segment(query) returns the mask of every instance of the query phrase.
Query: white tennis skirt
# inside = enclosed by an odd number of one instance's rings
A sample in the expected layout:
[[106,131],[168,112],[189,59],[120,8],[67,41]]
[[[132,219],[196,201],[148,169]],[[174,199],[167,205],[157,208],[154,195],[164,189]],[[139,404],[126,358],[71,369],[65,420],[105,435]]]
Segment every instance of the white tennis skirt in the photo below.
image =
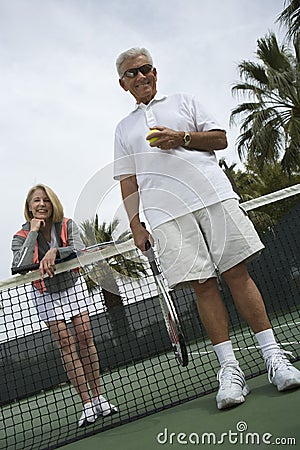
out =
[[41,321],[46,322],[61,320],[69,321],[73,317],[87,310],[92,301],[89,295],[84,277],[79,276],[78,280],[74,286],[64,291],[57,293],[40,293],[37,289],[33,287],[32,292],[32,301],[37,310],[38,315]]

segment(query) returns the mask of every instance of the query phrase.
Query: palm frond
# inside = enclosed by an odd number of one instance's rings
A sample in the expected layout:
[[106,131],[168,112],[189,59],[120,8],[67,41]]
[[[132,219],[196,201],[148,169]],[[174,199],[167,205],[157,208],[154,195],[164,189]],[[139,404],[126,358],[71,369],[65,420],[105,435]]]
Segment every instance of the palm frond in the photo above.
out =
[[250,112],[256,111],[261,108],[261,104],[257,102],[246,102],[239,105],[232,110],[230,117],[230,125],[235,124],[237,123],[237,119],[244,116],[248,116]]
[[[243,61],[239,66],[242,81],[233,86],[232,90],[233,94],[241,94],[246,99],[232,110],[230,118],[230,125],[240,123],[240,135],[236,142],[238,152],[243,161],[256,161],[257,168],[262,171],[266,164],[282,159],[282,168],[291,171],[291,154],[296,158],[295,147],[299,149],[300,135],[300,78],[299,73],[300,63],[299,59],[300,49],[300,36],[297,41],[297,50],[296,57],[289,48],[284,45],[279,46],[276,36],[270,33],[258,41],[257,53],[258,63]],[[286,150],[289,154],[283,156]]]
[[291,39],[292,38],[299,32],[300,26],[300,1],[298,0],[290,0],[285,2],[285,5],[287,5],[277,19],[277,22],[279,22],[283,24],[288,28],[287,33],[287,37]]
[[257,55],[259,59],[263,62],[266,70],[272,70],[286,72],[284,71],[289,71],[290,67],[289,52],[286,46],[282,45],[280,48],[277,39],[274,33],[271,33],[263,38],[258,39],[257,44]]
[[[99,261],[88,268],[85,277],[90,290],[97,290],[103,288],[110,292],[116,293],[118,289],[116,281],[118,277],[128,277],[138,279],[147,275],[146,267],[141,261],[134,258],[132,254],[118,255],[108,258],[104,261]],[[109,223],[105,222],[99,223],[99,218],[97,214],[94,220],[84,220],[80,225],[82,239],[86,246],[90,246],[97,243],[101,244],[115,240],[120,241],[126,241],[130,239],[132,235],[130,230],[126,230],[115,237],[116,232],[119,225],[119,219],[115,219]]]
[[261,87],[269,85],[268,84],[268,78],[267,76],[265,67],[261,64],[256,63],[249,61],[242,61],[238,66],[240,77],[244,79],[246,82],[251,81],[252,84],[254,82],[260,85]]

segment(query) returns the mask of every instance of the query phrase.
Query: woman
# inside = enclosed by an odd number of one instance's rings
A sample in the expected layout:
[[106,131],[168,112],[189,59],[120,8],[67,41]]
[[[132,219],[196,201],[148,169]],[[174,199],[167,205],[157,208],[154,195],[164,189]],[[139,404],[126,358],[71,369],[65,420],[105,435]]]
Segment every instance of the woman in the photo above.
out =
[[[79,229],[73,221],[64,217],[62,204],[52,189],[47,186],[40,184],[30,189],[26,199],[24,213],[26,221],[21,230],[14,235],[12,240],[13,262],[13,267],[17,267],[38,262],[41,279],[33,283],[33,292],[32,299],[40,319],[46,323],[59,348],[64,368],[69,379],[82,400],[83,406],[83,412],[77,425],[83,426],[94,422],[100,415],[107,416],[117,411],[116,407],[110,404],[101,394],[99,364],[98,356],[93,338],[88,310],[88,306],[91,302],[84,280],[80,275],[78,270],[71,271],[55,275],[55,259],[64,258],[84,248],[80,235]],[[71,332],[67,324],[68,320],[72,321],[75,337]],[[75,348],[77,342],[80,356]],[[92,395],[90,396],[89,387]],[[44,278],[45,274],[49,276]]]

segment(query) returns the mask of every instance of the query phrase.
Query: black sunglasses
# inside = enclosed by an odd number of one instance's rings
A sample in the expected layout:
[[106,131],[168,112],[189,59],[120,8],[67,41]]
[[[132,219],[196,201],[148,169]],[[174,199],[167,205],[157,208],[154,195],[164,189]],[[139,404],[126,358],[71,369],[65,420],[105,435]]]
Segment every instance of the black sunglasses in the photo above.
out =
[[153,68],[154,67],[150,64],[145,64],[137,68],[133,68],[126,70],[121,79],[125,77],[130,78],[135,78],[137,75],[139,71],[140,73],[141,71],[142,75],[147,75]]

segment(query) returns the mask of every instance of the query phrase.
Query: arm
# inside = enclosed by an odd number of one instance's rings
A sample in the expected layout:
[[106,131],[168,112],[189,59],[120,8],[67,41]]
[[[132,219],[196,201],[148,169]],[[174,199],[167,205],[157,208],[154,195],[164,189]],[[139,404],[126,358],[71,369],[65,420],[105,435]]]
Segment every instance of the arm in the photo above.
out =
[[56,268],[55,263],[57,258],[63,259],[71,255],[74,251],[78,251],[86,248],[81,239],[79,229],[76,223],[70,219],[67,224],[68,230],[68,241],[69,245],[65,247],[50,248],[44,256],[40,263],[40,272],[42,277],[46,272],[51,279],[54,275]]
[[[222,130],[212,130],[208,131],[194,131],[190,132],[191,138],[190,146],[184,148],[191,150],[207,151],[222,150],[226,148],[228,144],[227,143],[226,132]],[[184,131],[177,131],[165,127],[157,126],[154,128],[160,131],[152,133],[147,139],[158,138],[158,140],[150,144],[151,147],[159,147],[163,150],[169,150],[184,146]]]
[[140,200],[137,181],[135,175],[123,175],[120,179],[121,191],[125,209],[127,213],[129,220],[130,226],[133,236],[135,244],[141,251],[145,252],[145,243],[149,238],[149,233],[141,224],[139,216],[139,208]]
[[67,224],[68,234],[68,241],[69,245],[65,247],[60,247],[57,249],[59,258],[63,259],[71,255],[74,251],[76,252],[84,249],[86,247],[85,246],[80,236],[80,231],[78,225],[71,219],[69,219]]
[[34,250],[38,235],[38,231],[30,231],[26,239],[20,236],[14,236],[12,242],[11,247],[13,254],[13,258],[12,267],[17,267],[23,265],[28,265],[33,263],[34,254]]
[[[44,222],[45,221],[33,218],[30,222],[30,230],[26,238],[19,236],[14,235],[12,242],[13,260],[12,267],[19,267],[25,265],[31,265],[34,261],[34,252],[38,237],[38,233],[41,227],[44,226]],[[39,270],[42,278],[46,272],[51,278],[53,276],[55,269],[55,260],[57,252],[57,248],[52,248],[46,253],[44,257],[40,262]]]

